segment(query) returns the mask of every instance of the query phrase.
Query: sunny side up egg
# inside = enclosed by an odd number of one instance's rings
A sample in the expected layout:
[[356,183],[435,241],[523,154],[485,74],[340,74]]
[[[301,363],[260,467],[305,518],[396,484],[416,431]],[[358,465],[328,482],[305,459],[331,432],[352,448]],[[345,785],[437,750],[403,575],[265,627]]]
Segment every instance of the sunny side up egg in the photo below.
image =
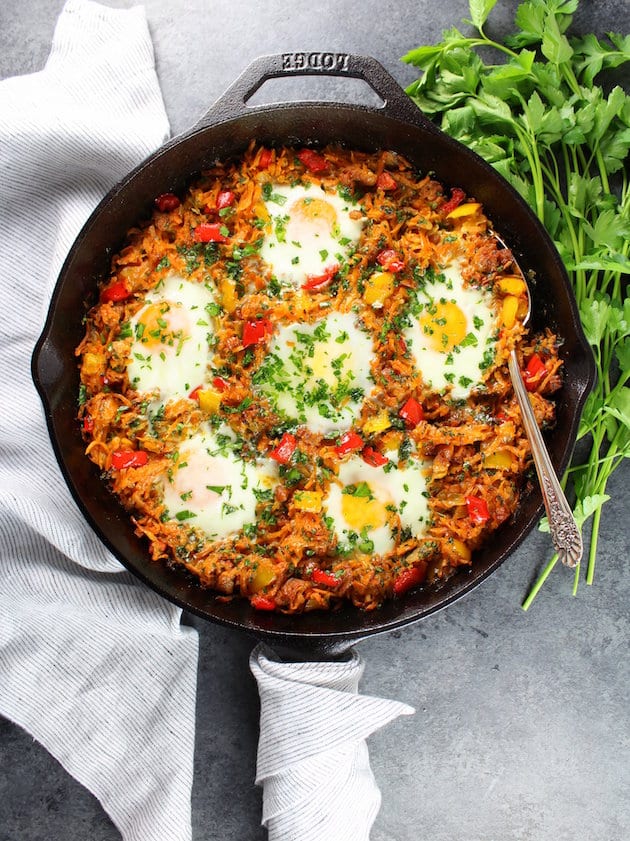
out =
[[367,554],[385,555],[396,546],[395,531],[400,528],[408,530],[410,536],[419,537],[426,531],[429,519],[426,467],[423,463],[412,458],[407,461],[404,468],[399,468],[392,460],[387,467],[374,467],[367,464],[359,457],[353,457],[339,466],[338,482],[332,482],[323,504],[328,524],[337,537],[339,549],[343,552],[352,553],[356,551]]
[[140,393],[152,394],[154,399],[161,403],[188,396],[191,390],[205,381],[208,361],[208,334],[212,326],[213,293],[207,286],[171,274],[146,295],[145,304],[130,320],[130,328],[133,339],[131,344],[127,371],[131,387]]
[[179,448],[166,475],[162,477],[163,501],[166,507],[166,519],[187,523],[200,529],[212,539],[223,539],[236,534],[248,524],[253,524],[256,519],[256,506],[261,497],[269,492],[277,482],[277,464],[265,459],[257,463],[245,461],[231,450],[228,442],[219,440],[208,427],[192,434]]
[[484,374],[494,361],[498,331],[498,314],[494,308],[492,294],[484,289],[465,285],[458,265],[453,265],[446,268],[432,280],[427,282],[418,290],[413,322],[404,332],[404,337],[426,386],[442,394],[449,392],[454,399],[466,399],[472,391],[483,383]]
[[357,243],[362,231],[364,219],[353,219],[350,214],[358,207],[335,192],[328,192],[315,184],[309,187],[274,184],[263,196],[265,208],[269,218],[260,252],[260,256],[270,268],[272,275],[283,285],[294,288],[299,288],[320,278],[330,277],[345,262]]
[[310,431],[328,436],[351,425],[360,413],[364,398],[369,395],[373,387],[370,368],[373,351],[371,337],[358,328],[354,314],[334,312],[314,323],[280,325],[275,332],[265,359],[253,377],[252,383],[255,390],[266,396],[274,408],[283,418],[308,426]]

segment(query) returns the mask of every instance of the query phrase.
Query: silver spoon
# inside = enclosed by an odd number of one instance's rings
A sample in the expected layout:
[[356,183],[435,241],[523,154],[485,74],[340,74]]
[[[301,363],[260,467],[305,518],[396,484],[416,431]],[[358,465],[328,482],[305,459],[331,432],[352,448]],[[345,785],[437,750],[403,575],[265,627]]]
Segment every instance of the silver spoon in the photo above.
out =
[[[521,373],[514,347],[508,356],[508,366],[516,398],[520,408],[524,427],[530,444],[533,459],[540,485],[554,547],[562,562],[573,569],[582,558],[583,548],[581,533],[554,469],[541,433],[537,423]],[[523,280],[527,293],[528,310],[522,324],[527,325],[531,316],[532,304],[531,294],[527,280],[518,263],[514,260],[514,265]],[[505,249],[505,243],[493,231],[493,235]]]

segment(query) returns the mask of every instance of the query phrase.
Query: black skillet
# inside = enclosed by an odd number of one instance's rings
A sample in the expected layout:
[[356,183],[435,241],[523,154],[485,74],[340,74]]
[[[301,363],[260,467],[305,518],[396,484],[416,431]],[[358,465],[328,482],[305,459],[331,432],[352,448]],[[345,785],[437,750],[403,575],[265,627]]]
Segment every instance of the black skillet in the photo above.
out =
[[[258,58],[192,129],[163,146],[119,183],[101,202],[83,228],[66,259],[53,294],[46,323],[32,357],[33,378],[43,402],[52,443],[62,471],[77,504],[104,543],[124,565],[155,591],[194,614],[247,632],[298,659],[326,658],[341,653],[360,638],[419,620],[459,598],[487,578],[522,541],[540,515],[542,504],[538,487],[524,497],[514,520],[503,525],[485,548],[475,556],[472,569],[459,572],[439,588],[417,589],[368,614],[349,607],[334,613],[288,616],[255,612],[245,600],[222,603],[184,572],[150,560],[145,542],[136,536],[128,516],[104,485],[95,466],[86,456],[76,417],[79,382],[74,350],[83,336],[82,319],[88,304],[95,301],[97,285],[108,273],[111,256],[119,249],[129,228],[152,212],[154,197],[167,191],[182,192],[197,172],[217,160],[239,155],[253,138],[267,146],[322,145],[336,141],[360,150],[394,149],[409,159],[421,172],[431,172],[446,186],[458,186],[482,202],[487,213],[525,271],[534,271],[532,329],[549,327],[564,338],[561,354],[565,367],[565,383],[557,401],[557,426],[545,437],[557,472],[565,470],[574,446],[581,410],[595,378],[594,362],[582,331],[568,278],[553,244],[538,220],[513,189],[482,159],[437,129],[415,106],[391,76],[372,58],[335,53],[289,53]],[[267,79],[307,75],[350,77],[365,81],[383,102],[382,107],[318,102],[296,102],[250,107],[246,103]]]

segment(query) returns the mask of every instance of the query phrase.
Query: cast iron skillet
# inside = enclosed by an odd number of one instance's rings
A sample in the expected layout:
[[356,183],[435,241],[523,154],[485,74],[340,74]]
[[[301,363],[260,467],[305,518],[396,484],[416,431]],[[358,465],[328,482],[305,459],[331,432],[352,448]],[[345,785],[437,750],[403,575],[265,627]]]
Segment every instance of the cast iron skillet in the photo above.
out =
[[[95,301],[98,281],[107,276],[111,257],[120,247],[129,228],[152,211],[154,197],[166,191],[181,192],[199,171],[217,160],[240,154],[253,138],[267,146],[342,143],[348,147],[368,151],[391,148],[406,156],[421,172],[431,172],[446,186],[458,186],[482,202],[486,212],[525,270],[536,273],[533,294],[533,330],[548,326],[564,338],[561,354],[565,364],[565,383],[557,402],[557,427],[546,437],[552,459],[559,474],[567,466],[575,441],[580,413],[595,376],[594,362],[582,331],[569,282],[556,250],[540,223],[512,188],[479,157],[438,130],[413,104],[391,76],[374,59],[337,53],[295,53],[258,58],[193,128],[161,148],[129,174],[101,202],[82,229],[65,262],[53,294],[46,324],[34,351],[32,365],[34,381],[42,399],[52,443],[62,471],[77,504],[104,543],[124,565],[158,593],[201,617],[243,630],[299,657],[310,658],[339,654],[358,639],[415,621],[451,603],[487,578],[522,541],[540,514],[542,503],[538,488],[524,498],[515,521],[504,525],[474,560],[472,570],[462,570],[439,588],[413,591],[368,614],[349,607],[337,612],[293,617],[255,612],[245,599],[223,604],[185,573],[150,561],[145,543],[135,535],[129,518],[101,480],[97,469],[86,456],[76,417],[79,380],[74,350],[82,338],[85,305]],[[318,102],[288,103],[250,107],[246,103],[267,79],[306,75],[351,77],[364,80],[383,101],[382,107]]]

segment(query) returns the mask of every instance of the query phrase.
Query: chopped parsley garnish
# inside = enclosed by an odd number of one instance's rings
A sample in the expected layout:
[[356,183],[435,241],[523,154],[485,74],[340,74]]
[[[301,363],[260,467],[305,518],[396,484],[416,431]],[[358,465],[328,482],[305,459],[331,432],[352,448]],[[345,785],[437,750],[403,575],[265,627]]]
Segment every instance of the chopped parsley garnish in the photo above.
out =
[[175,519],[181,522],[189,519],[196,518],[197,514],[189,510],[183,510],[175,513]]
[[221,495],[227,486],[213,485],[206,485],[206,489],[210,490],[219,495]]
[[342,493],[356,497],[361,498],[373,499],[374,497],[370,488],[366,482],[362,481],[354,485],[348,485],[343,488]]
[[287,202],[287,197],[273,191],[273,185],[269,182],[265,182],[262,186],[262,196],[264,200],[283,206]]
[[469,332],[458,346],[462,348],[471,346],[472,347],[476,347],[478,344],[478,340],[477,336],[473,333]]

